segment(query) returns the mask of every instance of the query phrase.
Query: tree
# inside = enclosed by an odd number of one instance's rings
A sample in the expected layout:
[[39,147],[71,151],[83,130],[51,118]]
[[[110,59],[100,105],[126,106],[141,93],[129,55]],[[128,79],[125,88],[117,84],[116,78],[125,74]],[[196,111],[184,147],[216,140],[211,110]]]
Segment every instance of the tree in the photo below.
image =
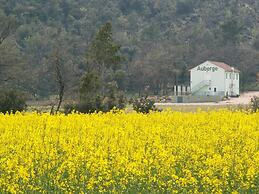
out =
[[[56,81],[58,85],[58,104],[55,112],[58,113],[60,109],[62,101],[63,101],[64,95],[65,86],[64,79],[62,73],[62,60],[60,53],[61,52],[57,49],[54,53],[53,60],[53,65],[54,65]],[[52,114],[54,114],[54,106],[52,106],[51,113]]]
[[88,99],[92,96],[94,96],[98,95],[99,89],[100,91],[101,83],[100,78],[97,73],[97,72],[92,71],[87,73],[82,77],[82,80],[80,88],[80,100],[83,101],[86,99],[84,98]]
[[0,13],[0,27],[1,25],[0,32],[0,45],[17,29],[17,23],[15,18],[13,17],[8,17],[3,14],[4,13]]
[[[22,70],[23,76],[19,76],[22,80],[22,86],[25,90],[46,98],[50,95],[56,94],[56,83],[54,79],[50,52],[60,36],[59,30],[64,38],[57,41],[63,44],[66,51],[65,55],[62,47],[62,58],[66,67],[74,65],[74,70],[65,72],[66,95],[74,99],[80,83],[80,78],[85,72],[96,71],[100,76],[100,80],[105,83],[111,82],[115,79],[120,89],[132,93],[138,90],[143,93],[146,85],[151,85],[150,90],[160,89],[168,83],[188,82],[188,69],[208,59],[223,60],[238,67],[239,60],[233,61],[227,52],[244,48],[249,49],[249,53],[259,49],[258,42],[259,32],[257,22],[259,15],[259,3],[254,0],[212,0],[208,1],[196,0],[136,0],[82,1],[60,0],[56,1],[16,0],[0,0],[0,34],[1,38],[0,59],[0,80],[3,87],[13,84],[13,80],[21,82],[21,79],[15,79],[17,72],[17,66],[23,61],[22,69],[27,65],[27,71]],[[241,59],[245,61],[243,64],[244,86],[252,85],[256,77],[256,69],[259,63],[248,55],[242,55]],[[129,60],[114,64],[114,52],[117,56],[128,55]],[[158,53],[162,47],[166,51],[164,55],[153,57],[152,48],[158,48]],[[112,31],[109,23],[103,26],[96,32],[99,27],[108,21],[112,21]],[[116,39],[120,45],[113,42],[105,40],[105,36],[108,40]],[[86,50],[88,66],[85,61]],[[220,50],[228,51],[219,54]],[[105,85],[101,84],[104,88],[99,90],[105,90]],[[206,53],[212,53],[209,57]],[[108,66],[113,65],[113,69]],[[172,72],[168,71],[168,66]]]
[[179,1],[178,1],[176,6],[177,14],[180,15],[186,15],[192,13],[194,8],[194,4],[193,1],[187,0],[181,0]]
[[101,75],[102,79],[104,79],[104,76],[105,70],[111,70],[115,71],[121,68],[121,62],[125,59],[121,56],[119,52],[121,47],[120,45],[113,42],[112,31],[112,26],[109,22],[100,28],[91,44],[90,49],[87,56],[88,64],[90,64],[91,68],[97,70]]
[[0,93],[0,112],[6,113],[7,112],[11,113],[12,112],[21,111],[25,110],[27,106],[25,102],[25,99],[21,93],[15,90],[1,90]]
[[235,44],[238,43],[240,36],[240,34],[244,29],[243,25],[236,19],[231,19],[227,21],[221,26],[222,29],[224,42],[231,42]]
[[6,16],[0,9],[0,82],[14,82],[16,77],[20,71],[21,66],[18,66],[23,64],[23,60],[21,57],[21,53],[19,49],[15,40],[9,38],[16,30],[18,26],[16,19],[12,16]]
[[107,23],[100,28],[91,44],[90,49],[87,55],[88,65],[88,70],[83,77],[80,90],[80,102],[87,105],[86,107],[91,111],[94,109],[99,110],[108,111],[115,106],[118,108],[123,108],[123,99],[122,94],[118,88],[118,84],[116,81],[121,80],[117,78],[121,68],[121,62],[123,61],[123,57],[120,53],[120,45],[113,42],[112,33],[112,27],[111,23]]

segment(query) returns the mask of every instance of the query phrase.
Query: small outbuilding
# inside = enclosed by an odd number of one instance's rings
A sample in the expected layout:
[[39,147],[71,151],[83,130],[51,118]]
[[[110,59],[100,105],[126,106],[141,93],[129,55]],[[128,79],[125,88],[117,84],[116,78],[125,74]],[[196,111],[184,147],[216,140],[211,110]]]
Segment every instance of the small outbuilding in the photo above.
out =
[[195,67],[190,70],[190,79],[191,91],[192,95],[207,96],[239,96],[240,94],[239,86],[240,80],[240,71],[237,69],[223,62],[207,61]]

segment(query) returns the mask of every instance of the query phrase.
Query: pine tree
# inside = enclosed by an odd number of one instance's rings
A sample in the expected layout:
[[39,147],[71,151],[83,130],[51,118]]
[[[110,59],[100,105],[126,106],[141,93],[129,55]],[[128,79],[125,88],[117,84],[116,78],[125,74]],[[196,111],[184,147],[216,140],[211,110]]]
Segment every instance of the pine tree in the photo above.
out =
[[106,69],[111,69],[114,71],[120,69],[121,65],[120,66],[121,63],[124,59],[124,57],[120,55],[119,51],[120,51],[121,46],[113,41],[112,34],[112,27],[111,23],[107,22],[104,26],[101,27],[96,35],[96,36],[92,43],[89,51],[87,57],[89,65],[100,73],[104,71]]
[[[118,88],[118,84],[116,81],[116,72],[121,70],[121,62],[125,59],[120,53],[121,46],[113,41],[112,34],[112,27],[111,23],[107,23],[100,28],[91,44],[90,48],[87,54],[87,61],[89,66],[88,70],[85,74],[82,79],[81,86],[80,90],[81,112],[92,112],[96,110],[108,111],[114,107],[120,108],[124,108],[123,94]],[[88,110],[81,110],[86,109]]]

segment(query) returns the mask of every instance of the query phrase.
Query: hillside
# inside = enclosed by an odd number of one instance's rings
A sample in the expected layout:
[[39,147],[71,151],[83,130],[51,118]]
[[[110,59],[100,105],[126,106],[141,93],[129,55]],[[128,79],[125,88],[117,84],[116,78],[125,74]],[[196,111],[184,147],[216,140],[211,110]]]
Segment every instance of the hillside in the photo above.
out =
[[156,94],[170,84],[187,84],[189,80],[188,69],[208,59],[219,61],[223,61],[240,69],[242,73],[242,90],[258,89],[256,74],[259,70],[259,2],[255,0],[123,0],[43,0],[14,0],[10,1],[0,0],[0,24],[4,27],[4,21],[14,17],[18,26],[14,34],[6,39],[0,46],[1,87],[11,86],[41,96],[48,96],[56,93],[56,81],[53,72],[53,54],[56,49],[61,50],[64,76],[66,80],[67,94],[71,95],[78,90],[80,78],[87,69],[86,53],[89,48],[90,43],[99,27],[108,21],[112,22],[114,39],[121,45],[121,52],[126,58],[123,67],[124,72],[120,78],[121,89],[131,93],[142,92],[148,84],[150,92]]

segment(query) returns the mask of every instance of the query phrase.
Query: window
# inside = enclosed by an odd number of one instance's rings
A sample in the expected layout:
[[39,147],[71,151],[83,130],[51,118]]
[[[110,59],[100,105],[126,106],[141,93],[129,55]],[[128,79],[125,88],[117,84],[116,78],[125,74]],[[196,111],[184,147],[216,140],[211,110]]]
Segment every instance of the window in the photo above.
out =
[[237,73],[236,75],[236,80],[238,80],[238,76],[239,77]]
[[228,73],[226,73],[226,79],[228,79]]
[[217,92],[217,88],[214,88],[214,92]]

